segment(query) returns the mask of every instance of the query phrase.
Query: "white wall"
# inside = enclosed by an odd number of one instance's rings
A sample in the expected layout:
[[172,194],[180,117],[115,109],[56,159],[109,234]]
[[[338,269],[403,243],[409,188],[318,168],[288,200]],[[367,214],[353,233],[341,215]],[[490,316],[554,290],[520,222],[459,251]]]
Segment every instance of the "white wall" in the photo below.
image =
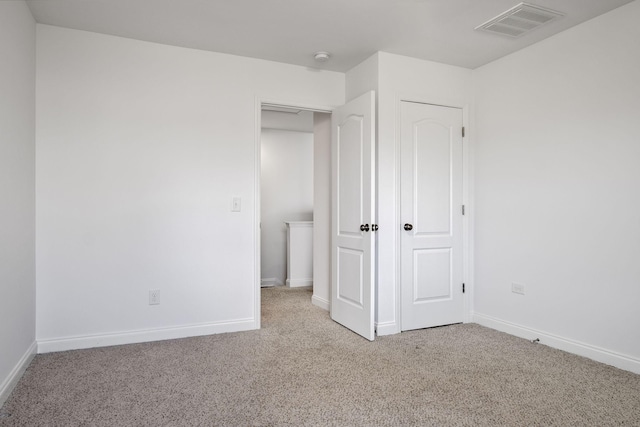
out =
[[316,305],[325,309],[330,310],[331,270],[331,115],[324,113],[314,113],[314,171],[313,192],[314,202],[313,257],[313,291],[312,302]]
[[378,335],[386,335],[400,332],[399,281],[399,233],[400,229],[399,206],[399,142],[398,137],[399,101],[406,100],[465,108],[465,119],[472,100],[472,70],[382,52],[378,52],[351,70],[346,75],[346,96],[348,100],[356,97],[369,90],[375,90],[377,101],[377,175],[376,179],[377,219],[379,229],[376,233],[377,262],[376,275],[376,327]]
[[376,91],[376,97],[379,84],[379,57],[380,53],[378,52],[353,68],[346,73],[346,86],[345,90],[346,94],[346,100],[349,101],[371,90]]
[[261,140],[261,271],[263,284],[285,284],[287,267],[286,250],[286,227],[283,221],[313,221],[313,163],[314,139],[312,133],[270,129],[263,129]]
[[311,111],[291,110],[293,111],[297,111],[297,113],[285,113],[263,109],[261,113],[261,125],[263,129],[276,129],[294,131],[312,133],[314,124],[313,121],[314,113]]
[[0,378],[0,407],[8,396],[35,351],[35,49],[35,23],[27,6],[23,1],[10,2],[0,2],[0,56],[2,63],[0,67]]
[[[38,24],[37,33],[37,229],[37,335],[40,352],[254,328],[259,325],[257,298],[259,277],[255,250],[259,239],[256,210],[258,177],[256,167],[259,132],[256,128],[260,99],[281,100],[292,104],[334,106],[344,103],[344,75],[248,58],[168,46]],[[161,305],[148,306],[148,290],[161,289]],[[233,196],[242,197],[242,212],[230,212]]]
[[[640,91],[638,41],[640,37],[640,2],[636,1],[474,71],[476,92],[475,219],[475,299],[476,321],[528,337],[540,337],[543,342],[640,372],[640,340],[637,335],[640,322],[640,190]],[[526,285],[524,296],[511,293],[512,281]]]
[[380,52],[378,56],[379,66],[378,102],[377,179],[377,212],[379,229],[377,235],[378,264],[377,269],[377,332],[382,335],[400,332],[399,291],[399,233],[401,229],[401,220],[399,216],[399,146],[397,121],[399,117],[399,101],[406,100],[464,108],[466,112],[472,101],[472,72],[467,69]]

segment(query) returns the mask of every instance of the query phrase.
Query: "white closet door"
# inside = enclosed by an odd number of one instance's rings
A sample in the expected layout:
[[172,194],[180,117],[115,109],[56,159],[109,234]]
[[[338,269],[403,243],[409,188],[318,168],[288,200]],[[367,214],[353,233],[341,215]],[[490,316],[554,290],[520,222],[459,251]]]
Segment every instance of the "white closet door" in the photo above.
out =
[[402,330],[416,329],[463,322],[463,309],[462,216],[462,109],[408,102],[401,102],[401,222],[401,266]]

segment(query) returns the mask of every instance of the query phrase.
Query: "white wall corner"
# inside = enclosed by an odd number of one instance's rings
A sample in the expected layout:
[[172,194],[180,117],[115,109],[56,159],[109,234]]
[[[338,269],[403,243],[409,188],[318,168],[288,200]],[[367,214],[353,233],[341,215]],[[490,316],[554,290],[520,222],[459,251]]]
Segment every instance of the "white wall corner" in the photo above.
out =
[[389,322],[382,322],[376,323],[376,335],[380,336],[397,334],[401,332],[398,324],[394,320]]
[[330,302],[325,299],[320,297],[316,295],[312,295],[312,304],[325,310],[328,311],[330,310]]
[[463,299],[463,323],[474,323],[473,300],[473,292],[472,287],[471,280],[467,279],[464,283],[465,283],[465,295]]
[[9,397],[20,379],[32,361],[36,354],[37,347],[37,343],[34,341],[27,350],[12,370],[7,378],[0,384],[0,408],[2,407]]
[[473,321],[477,324],[522,338],[530,340],[539,339],[539,343],[554,348],[578,355],[628,371],[640,374],[640,359],[615,352],[602,348],[530,328],[479,313],[473,313]]
[[379,79],[379,54],[375,53],[348,71],[345,73],[345,98],[347,102],[354,99],[363,94],[372,90],[377,92]]
[[261,279],[261,287],[265,287],[282,286],[284,285],[282,281],[282,280],[279,279],[274,277],[275,278],[265,278]]
[[113,333],[68,337],[52,339],[38,340],[37,345],[38,353],[44,353],[100,347],[166,340],[208,335],[231,332],[237,332],[258,329],[260,325],[253,319],[236,319],[238,320],[202,324],[188,325],[179,327],[159,328],[128,331]]
[[303,278],[299,279],[287,279],[286,282],[286,286],[289,287],[308,287],[313,286],[313,278]]

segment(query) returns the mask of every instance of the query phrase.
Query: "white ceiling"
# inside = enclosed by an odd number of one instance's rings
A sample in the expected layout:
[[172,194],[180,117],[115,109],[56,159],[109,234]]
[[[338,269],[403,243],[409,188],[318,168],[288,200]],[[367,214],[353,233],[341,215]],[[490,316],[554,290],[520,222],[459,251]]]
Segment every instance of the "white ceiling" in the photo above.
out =
[[[530,0],[531,3],[563,12],[566,16],[518,39],[474,31],[475,27],[518,4],[520,0],[27,0],[36,22],[53,25],[172,45],[246,56],[317,68],[345,72],[377,51],[382,51],[471,68],[475,68],[627,3],[633,0]],[[314,62],[312,53],[324,50],[331,52],[330,62],[319,64]]]

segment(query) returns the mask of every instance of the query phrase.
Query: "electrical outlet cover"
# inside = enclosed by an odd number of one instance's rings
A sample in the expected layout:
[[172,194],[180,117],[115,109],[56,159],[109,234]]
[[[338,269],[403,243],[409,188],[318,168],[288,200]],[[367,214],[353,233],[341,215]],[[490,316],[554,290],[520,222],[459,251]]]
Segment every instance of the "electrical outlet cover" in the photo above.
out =
[[516,283],[512,283],[511,285],[511,289],[513,293],[524,295],[525,293],[525,285]]

